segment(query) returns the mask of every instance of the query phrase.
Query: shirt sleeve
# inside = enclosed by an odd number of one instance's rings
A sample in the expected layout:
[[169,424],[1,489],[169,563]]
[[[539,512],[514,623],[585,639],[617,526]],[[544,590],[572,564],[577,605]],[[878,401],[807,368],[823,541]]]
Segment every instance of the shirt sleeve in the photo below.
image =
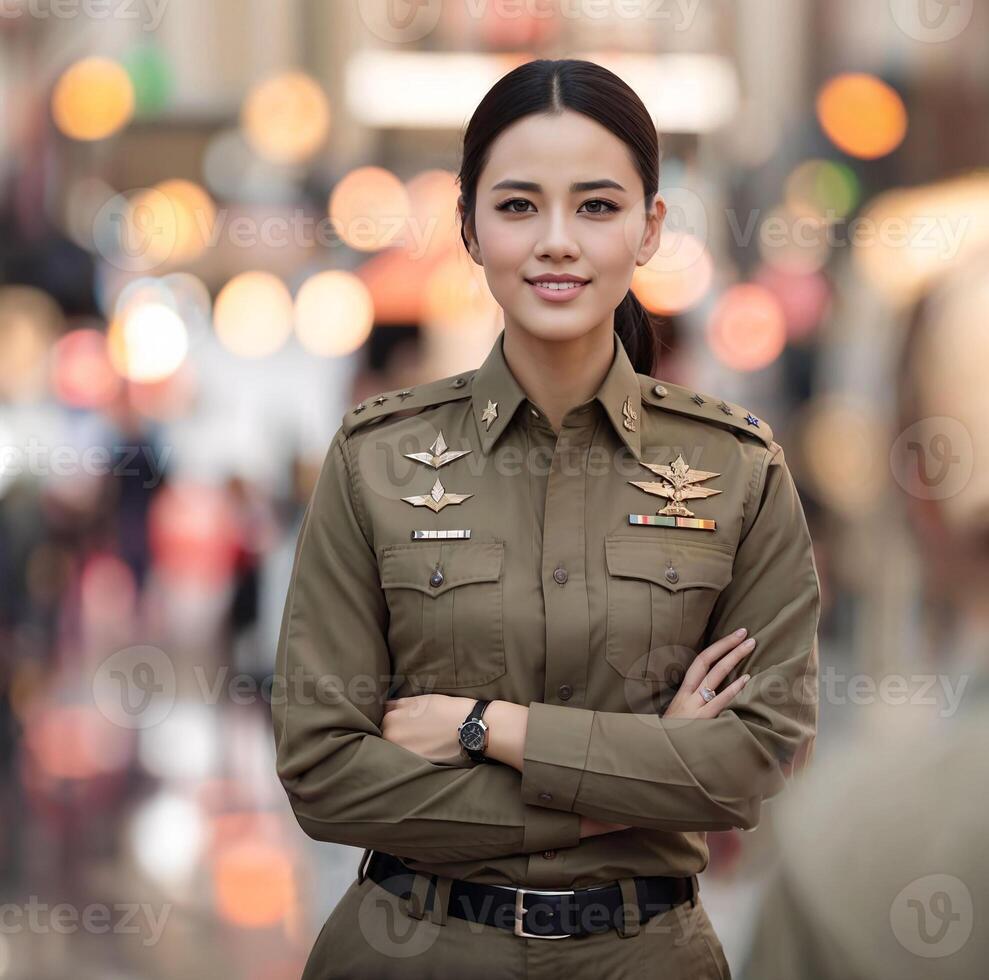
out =
[[313,839],[375,849],[417,860],[442,862],[504,856],[578,845],[580,815],[556,813],[521,801],[521,773],[500,764],[441,766],[382,737],[380,725],[393,674],[387,642],[388,611],[374,554],[359,520],[346,436],[335,433],[304,513],[278,638],[272,708],[277,772],[301,828]]
[[752,483],[754,490],[733,564],[733,578],[719,596],[708,623],[705,645],[743,626],[757,639],[757,647],[734,668],[719,690],[745,672],[752,676],[729,707],[710,719],[663,719],[657,715],[599,711],[530,701],[523,755],[522,798],[528,803],[641,827],[663,830],[721,830],[737,827],[751,829],[758,824],[762,801],[778,793],[794,770],[807,759],[817,729],[819,581],[806,520],[781,447],[775,442],[759,456]]

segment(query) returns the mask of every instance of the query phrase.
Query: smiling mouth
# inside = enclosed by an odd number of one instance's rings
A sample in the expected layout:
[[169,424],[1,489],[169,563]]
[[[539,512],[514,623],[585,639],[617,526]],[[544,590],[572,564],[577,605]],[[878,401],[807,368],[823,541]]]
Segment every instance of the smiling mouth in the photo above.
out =
[[547,288],[556,291],[564,291],[570,289],[582,287],[587,284],[591,280],[555,282],[557,281],[535,281],[526,279],[525,281],[530,284],[542,288]]

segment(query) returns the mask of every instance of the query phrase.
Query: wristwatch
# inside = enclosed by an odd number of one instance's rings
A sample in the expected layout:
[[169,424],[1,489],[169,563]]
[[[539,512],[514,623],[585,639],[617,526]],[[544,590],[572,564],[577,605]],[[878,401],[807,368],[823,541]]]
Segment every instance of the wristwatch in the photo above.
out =
[[481,699],[476,701],[466,719],[458,727],[458,734],[462,753],[475,762],[493,762],[483,753],[488,744],[489,726],[482,720],[482,715],[489,704],[490,700]]

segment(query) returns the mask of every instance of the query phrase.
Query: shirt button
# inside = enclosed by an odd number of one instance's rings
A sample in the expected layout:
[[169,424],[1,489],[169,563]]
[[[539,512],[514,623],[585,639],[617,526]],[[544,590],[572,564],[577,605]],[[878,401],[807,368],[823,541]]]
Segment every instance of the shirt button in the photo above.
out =
[[672,567],[666,568],[665,576],[668,581],[672,583],[677,582],[679,578],[679,574],[677,570]]
[[565,584],[568,579],[568,573],[566,569],[562,567],[559,567],[554,570],[553,576],[556,582],[561,585]]
[[437,569],[431,575],[429,580],[432,587],[437,587],[444,583],[444,576],[441,570]]
[[539,414],[538,410],[534,408],[530,408],[530,413],[533,417],[538,418]]
[[539,794],[539,799],[546,801],[552,801],[552,794],[544,791]]
[[572,695],[572,687],[567,684],[561,684],[558,688],[558,695],[563,701],[569,700]]
[[547,849],[542,854],[543,858],[547,860],[553,860],[556,856],[556,850],[552,849]]

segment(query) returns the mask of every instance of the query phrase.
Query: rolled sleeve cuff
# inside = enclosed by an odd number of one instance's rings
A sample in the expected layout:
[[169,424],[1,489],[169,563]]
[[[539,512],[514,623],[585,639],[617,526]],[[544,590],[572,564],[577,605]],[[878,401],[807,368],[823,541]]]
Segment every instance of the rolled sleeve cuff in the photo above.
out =
[[529,805],[562,811],[572,812],[587,758],[594,715],[593,710],[555,705],[533,701],[529,705],[526,734],[523,749],[523,763],[521,789],[522,801]]

